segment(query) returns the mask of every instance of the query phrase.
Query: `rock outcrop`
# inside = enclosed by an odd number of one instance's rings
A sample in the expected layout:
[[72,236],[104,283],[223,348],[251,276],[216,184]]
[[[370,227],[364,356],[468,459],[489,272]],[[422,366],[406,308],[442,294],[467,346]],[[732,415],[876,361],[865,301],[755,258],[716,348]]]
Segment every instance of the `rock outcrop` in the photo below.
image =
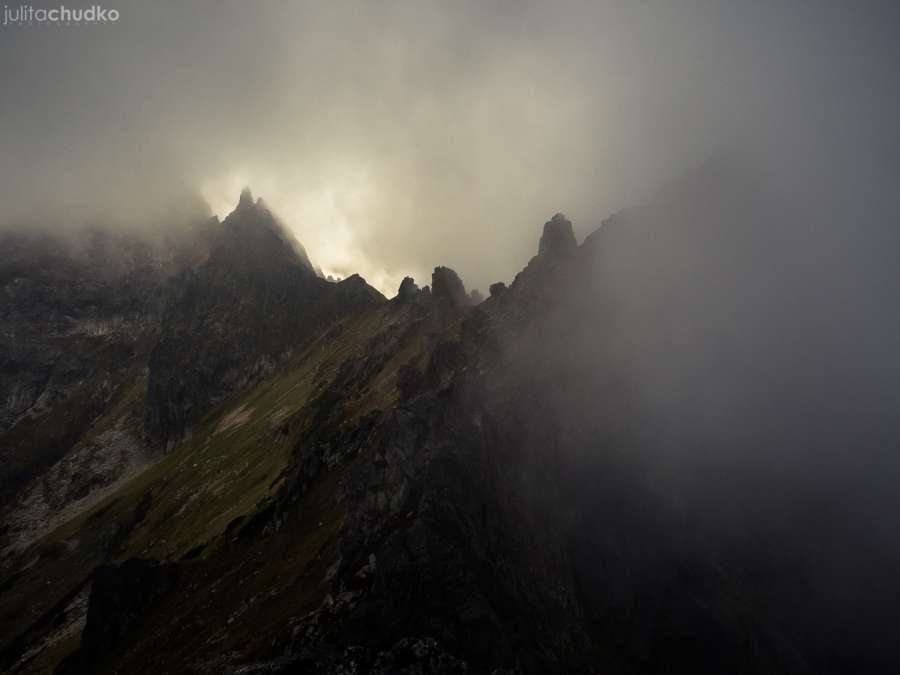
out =
[[161,564],[153,560],[130,559],[119,565],[103,565],[94,572],[86,623],[82,636],[80,651],[63,667],[63,672],[96,671],[109,656],[134,639],[135,632],[139,631],[148,613],[152,612],[159,602],[176,588],[180,570],[177,564]]
[[462,281],[456,272],[449,267],[437,266],[432,273],[432,295],[435,300],[445,300],[454,305],[461,306],[468,304],[469,299]]
[[411,302],[415,300],[420,291],[413,278],[406,276],[401,283],[396,298],[397,302]]
[[566,285],[566,279],[571,278],[574,273],[570,268],[575,260],[579,249],[573,233],[572,223],[561,213],[557,213],[552,219],[544,224],[542,235],[539,242],[538,254],[531,259],[526,267],[515,277],[512,286],[520,295],[520,303],[540,303],[542,299],[554,294],[552,290]]
[[539,244],[538,256],[542,259],[546,259],[569,256],[573,255],[578,247],[573,231],[572,224],[562,213],[556,213],[552,219],[544,224],[543,232]]

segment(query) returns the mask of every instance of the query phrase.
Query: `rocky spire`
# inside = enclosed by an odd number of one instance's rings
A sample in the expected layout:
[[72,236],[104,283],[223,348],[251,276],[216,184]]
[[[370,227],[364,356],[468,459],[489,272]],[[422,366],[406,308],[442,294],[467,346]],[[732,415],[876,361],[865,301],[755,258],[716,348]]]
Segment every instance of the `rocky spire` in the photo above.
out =
[[253,196],[251,191],[249,187],[245,187],[241,192],[239,201],[238,206],[239,209],[248,209],[253,207],[254,203]]
[[[577,254],[578,246],[573,231],[572,223],[561,213],[557,213],[549,221],[544,224],[542,235],[540,239],[538,254],[531,259],[526,267],[514,279],[512,287],[520,289],[526,288],[539,293],[544,283],[543,279],[547,274],[566,267],[569,263],[571,258]],[[492,296],[498,295],[504,292],[503,287],[497,287],[495,292],[491,288]]]
[[443,298],[449,300],[457,305],[466,305],[469,301],[463,282],[455,271],[447,267],[438,266],[434,270],[432,277],[432,287],[433,297],[437,299]]
[[245,187],[241,192],[237,207],[224,219],[222,231],[214,243],[210,259],[213,264],[218,264],[230,269],[252,270],[265,276],[273,274],[282,262],[291,265],[298,264],[315,276],[319,276],[303,247],[294,236],[272,213],[261,198],[254,201],[254,197],[249,187]]
[[543,234],[540,240],[538,254],[540,258],[548,258],[571,254],[577,249],[577,243],[573,231],[571,222],[562,213],[557,213],[552,219],[544,224]]
[[409,302],[414,300],[419,293],[419,289],[412,277],[406,276],[401,283],[396,298],[398,302]]

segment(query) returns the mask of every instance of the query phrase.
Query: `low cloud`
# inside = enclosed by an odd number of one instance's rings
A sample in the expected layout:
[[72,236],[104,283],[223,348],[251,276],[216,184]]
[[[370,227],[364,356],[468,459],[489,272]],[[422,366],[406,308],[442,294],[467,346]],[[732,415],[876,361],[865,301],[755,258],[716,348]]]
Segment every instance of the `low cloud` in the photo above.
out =
[[442,263],[456,268],[470,288],[510,279],[534,251],[541,223],[558,210],[567,212],[583,236],[608,214],[644,199],[669,178],[723,149],[748,152],[787,177],[802,175],[809,199],[832,199],[815,191],[822,175],[846,190],[846,204],[896,178],[898,150],[898,47],[890,29],[898,17],[892,2],[863,8],[799,3],[579,3],[271,3],[258,7],[236,2],[151,5],[128,2],[115,5],[121,16],[114,24],[56,27],[6,26],[0,47],[8,71],[0,111],[0,200],[3,222],[63,226],[85,221],[158,223],[172,204],[200,194],[220,216],[232,207],[242,186],[249,185],[289,224],[320,266],[334,275],[359,272],[388,292],[408,273],[425,283],[431,268]]

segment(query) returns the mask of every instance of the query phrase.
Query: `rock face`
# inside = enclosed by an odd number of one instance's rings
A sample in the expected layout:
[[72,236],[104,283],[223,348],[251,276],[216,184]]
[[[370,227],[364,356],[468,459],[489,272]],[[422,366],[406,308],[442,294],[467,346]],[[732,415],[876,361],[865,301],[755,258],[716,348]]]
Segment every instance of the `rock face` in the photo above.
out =
[[356,274],[334,285],[317,276],[303,249],[260,202],[254,203],[248,189],[244,191],[236,209],[224,220],[212,243],[209,258],[203,265],[177,280],[163,320],[161,335],[150,360],[146,430],[152,438],[170,447],[188,435],[192,426],[208,409],[235,389],[244,388],[270,374],[281,360],[288,357],[329,325],[361,307],[385,300]]
[[61,235],[10,233],[0,234],[0,248],[4,253],[0,262],[0,460],[0,508],[11,501],[19,490],[65,456],[112,405],[135,393],[129,389],[139,380],[157,336],[164,305],[161,290],[169,280],[205,257],[211,221],[199,220],[180,227],[178,236],[148,240],[134,233],[87,230],[67,239]]
[[538,256],[543,259],[556,257],[571,256],[576,251],[577,243],[573,231],[572,224],[562,213],[557,213],[552,219],[544,224],[543,232],[539,244]]
[[460,306],[468,304],[468,297],[462,281],[455,271],[447,267],[438,266],[434,270],[432,276],[432,296],[437,300],[445,300],[455,305]]
[[5,527],[3,552],[6,556],[12,551],[19,551],[112,493],[126,481],[160,460],[160,455],[145,444],[135,431],[135,424],[140,416],[132,415],[120,419],[117,427],[98,433],[92,438],[78,443],[41,474],[38,480],[30,482],[20,492],[17,500],[7,508],[4,514]]
[[397,293],[396,300],[399,302],[409,302],[414,301],[420,290],[416,284],[413,278],[406,276],[402,281]]
[[573,275],[569,269],[578,253],[578,246],[575,239],[571,222],[563,214],[557,213],[552,219],[544,224],[542,235],[539,242],[538,254],[531,259],[528,264],[514,279],[512,286],[522,297],[520,302],[524,304],[539,304],[557,289],[565,285],[565,280]]

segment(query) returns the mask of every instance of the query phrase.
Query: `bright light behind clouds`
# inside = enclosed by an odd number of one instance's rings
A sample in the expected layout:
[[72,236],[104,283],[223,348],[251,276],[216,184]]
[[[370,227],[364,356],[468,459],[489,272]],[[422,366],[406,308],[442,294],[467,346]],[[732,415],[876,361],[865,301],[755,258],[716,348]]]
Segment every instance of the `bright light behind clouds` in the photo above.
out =
[[388,297],[392,297],[407,270],[387,270],[377,264],[378,258],[366,255],[363,241],[373,228],[373,219],[378,209],[379,192],[369,170],[351,162],[328,171],[312,180],[303,180],[300,169],[276,174],[257,169],[245,169],[212,179],[201,185],[201,195],[220,219],[224,219],[235,207],[242,189],[250,186],[255,198],[261,198],[305,248],[312,262],[326,276],[341,278],[357,273]]

